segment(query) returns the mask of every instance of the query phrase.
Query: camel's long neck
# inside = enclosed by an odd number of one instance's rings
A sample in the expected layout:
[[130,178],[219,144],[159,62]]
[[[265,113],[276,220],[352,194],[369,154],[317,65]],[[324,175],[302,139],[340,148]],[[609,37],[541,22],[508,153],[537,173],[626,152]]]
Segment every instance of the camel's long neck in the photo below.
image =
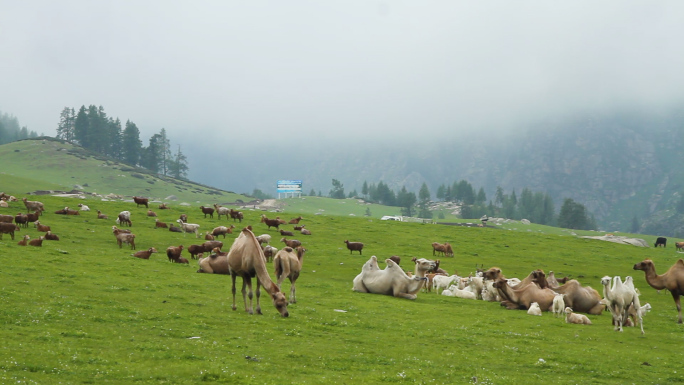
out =
[[518,297],[514,290],[510,287],[508,283],[504,283],[502,287],[498,289],[501,296],[512,302],[516,302],[518,301]]
[[259,253],[253,259],[253,263],[257,278],[266,291],[272,294],[279,290],[275,284],[271,279],[266,267],[265,262],[265,257],[259,245],[257,240],[252,236],[249,240],[254,243],[255,250]]
[[657,275],[655,268],[651,268],[645,271],[645,277],[648,284],[652,287],[657,290],[661,290],[665,288],[664,282],[663,275]]
[[427,270],[425,270],[418,265],[416,265],[415,270],[415,275],[418,277],[425,277]]

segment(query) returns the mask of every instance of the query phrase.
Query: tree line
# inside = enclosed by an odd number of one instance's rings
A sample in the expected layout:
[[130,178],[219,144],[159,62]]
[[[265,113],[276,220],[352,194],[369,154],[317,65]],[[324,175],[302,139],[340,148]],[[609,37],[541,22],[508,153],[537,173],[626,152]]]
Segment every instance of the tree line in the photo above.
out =
[[77,112],[73,108],[65,107],[60,114],[56,137],[81,146],[92,151],[105,155],[131,166],[142,167],[154,173],[185,179],[188,171],[187,158],[182,152],[179,144],[176,151],[173,150],[164,128],[149,138],[149,144],[145,147],[140,138],[140,132],[136,124],[128,120],[123,128],[119,118],[108,117],[102,106],[91,105],[86,108],[83,104]]
[[29,131],[26,126],[20,126],[18,119],[11,115],[0,112],[0,144],[8,143],[19,140],[38,137],[38,134],[34,131]]
[[[574,229],[589,230],[597,228],[594,216],[587,212],[585,206],[569,198],[565,199],[557,216],[554,203],[550,195],[540,192],[534,192],[527,188],[523,188],[519,198],[514,190],[509,194],[505,193],[502,187],[497,187],[494,199],[488,201],[484,188],[475,189],[467,180],[460,180],[448,185],[442,184],[437,188],[436,197],[437,201],[452,202],[460,205],[461,210],[460,217],[466,219],[479,218],[485,215],[492,217],[502,217],[516,220],[527,219],[534,223]],[[360,196],[355,189],[346,196],[343,185],[338,179],[332,179],[332,188],[329,193],[329,197],[339,199],[358,197],[362,197],[368,202],[391,206],[401,207],[402,215],[423,218],[433,218],[433,213],[430,209],[431,194],[427,186],[424,182],[417,195],[413,192],[407,191],[405,185],[397,194],[386,184],[381,181],[376,184],[364,181]],[[442,219],[445,215],[440,211],[438,214]],[[309,195],[316,195],[313,189]],[[322,196],[319,190],[318,196]]]

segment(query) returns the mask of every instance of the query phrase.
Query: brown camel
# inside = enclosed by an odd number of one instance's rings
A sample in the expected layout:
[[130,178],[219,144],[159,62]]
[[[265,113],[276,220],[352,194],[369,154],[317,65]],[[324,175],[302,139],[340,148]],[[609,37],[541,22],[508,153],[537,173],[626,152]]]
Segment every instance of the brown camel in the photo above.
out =
[[[245,304],[245,309],[249,314],[253,314],[252,305],[253,292],[252,291],[252,277],[257,277],[256,300],[256,314],[262,314],[260,304],[260,291],[261,285],[268,292],[276,308],[283,317],[288,317],[287,304],[287,299],[277,286],[271,279],[267,271],[265,263],[266,259],[262,250],[255,236],[249,229],[245,228],[235,240],[228,253],[227,258],[232,280],[232,294],[233,298],[232,309],[236,311],[236,302],[235,298],[236,288],[236,277],[240,276],[243,280],[242,293]],[[247,301],[247,294],[246,287],[249,287],[249,304]]]
[[600,315],[605,309],[605,304],[601,302],[602,299],[598,291],[588,286],[584,287],[576,280],[571,280],[560,286],[550,286],[546,277],[542,270],[537,270],[533,281],[541,288],[549,288],[555,292],[561,294],[565,294],[564,300],[566,305],[575,311],[595,315]]
[[500,303],[508,309],[518,309],[527,310],[533,302],[537,302],[542,311],[550,311],[555,294],[552,290],[547,288],[543,289],[534,284],[529,284],[519,289],[510,288],[506,279],[500,278],[494,282],[493,287],[496,288],[501,298],[506,300]]
[[275,269],[275,273],[277,281],[277,285],[280,289],[285,278],[289,278],[291,285],[289,303],[296,303],[296,291],[295,284],[301,272],[303,255],[307,250],[301,246],[298,246],[295,251],[292,247],[286,247],[279,251],[277,253],[273,259],[273,264]]
[[678,315],[678,323],[682,324],[682,316],[680,300],[680,295],[684,295],[684,260],[680,259],[673,264],[667,272],[661,275],[657,275],[653,261],[648,259],[634,265],[633,270],[641,270],[645,272],[645,277],[648,284],[655,289],[658,290],[666,289],[670,291],[677,307]]

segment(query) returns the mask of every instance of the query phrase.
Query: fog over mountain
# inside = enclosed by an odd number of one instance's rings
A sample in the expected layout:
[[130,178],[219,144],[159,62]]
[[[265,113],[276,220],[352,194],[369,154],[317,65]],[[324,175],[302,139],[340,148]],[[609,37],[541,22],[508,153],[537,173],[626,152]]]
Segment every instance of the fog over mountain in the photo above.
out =
[[[411,184],[422,161],[433,163],[436,150],[448,158],[468,149],[458,145],[474,140],[482,146],[485,159],[510,138],[523,138],[527,131],[549,132],[554,126],[573,131],[573,124],[545,124],[551,122],[586,121],[590,116],[619,115],[623,111],[638,111],[646,116],[671,116],[684,101],[684,51],[680,47],[684,32],[684,3],[676,1],[475,2],[455,1],[249,1],[67,1],[30,0],[21,2],[3,1],[0,16],[0,110],[18,116],[22,124],[41,134],[54,135],[61,109],[93,104],[103,106],[109,115],[137,123],[144,141],[164,127],[173,145],[180,144],[190,163],[189,178],[237,192],[249,192],[255,187],[275,186],[276,178],[314,179],[304,188],[329,189],[323,181],[350,168],[358,179],[342,181],[351,188],[386,176]],[[359,163],[378,153],[384,157],[379,170],[363,168]],[[408,156],[401,179],[393,170],[399,155]],[[517,185],[522,182],[492,179],[488,183]],[[433,177],[451,182],[450,174]]]

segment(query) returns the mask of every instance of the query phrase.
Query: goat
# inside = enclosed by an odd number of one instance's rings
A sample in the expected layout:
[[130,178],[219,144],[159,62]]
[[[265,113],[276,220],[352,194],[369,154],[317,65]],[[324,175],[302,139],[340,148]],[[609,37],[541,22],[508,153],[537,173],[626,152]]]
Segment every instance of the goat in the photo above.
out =
[[184,222],[187,222],[188,218],[187,219],[187,214],[181,214],[179,218],[181,220]]
[[30,213],[30,212],[26,214],[27,220],[27,224],[30,223],[34,223],[39,220],[40,214],[40,212],[38,211],[34,211],[36,212]]
[[44,210],[44,206],[42,202],[36,201],[29,201],[24,197],[22,200],[28,212],[29,211],[38,211],[43,212]]
[[142,259],[149,259],[152,253],[156,253],[157,252],[156,248],[152,247],[147,250],[139,251],[130,255]]
[[0,207],[3,208],[8,208],[9,206],[9,204],[4,200],[0,200]]
[[542,314],[541,308],[537,302],[532,302],[527,312],[527,314],[532,315],[541,316]]
[[476,294],[468,290],[462,289],[464,290],[460,289],[455,285],[451,285],[448,290],[452,292],[452,296],[465,299],[470,299],[475,300],[477,299]]
[[132,226],[132,223],[130,218],[131,214],[130,211],[124,211],[120,212],[117,218],[116,223],[121,225],[128,224],[128,226]]
[[56,235],[51,233],[51,231],[47,231],[45,235],[45,239],[48,240],[58,241],[59,239],[60,238]]
[[157,219],[155,219],[155,228],[168,228],[168,225],[164,222],[162,222]]
[[23,236],[22,240],[18,242],[18,245],[21,246],[26,246],[28,241],[30,238],[31,237],[27,234]]
[[293,232],[287,231],[280,229],[279,231],[282,236],[292,236],[294,235]]
[[39,232],[46,232],[51,230],[50,226],[45,225],[41,224],[39,220],[38,220],[33,223]]
[[220,206],[218,204],[214,204],[214,209],[215,209],[218,216],[218,219],[221,219],[221,215],[225,215],[227,219],[230,214],[230,209],[226,207]]
[[677,251],[681,251],[684,250],[684,242],[677,242],[675,243],[676,249]]
[[178,222],[183,230],[184,233],[195,233],[197,239],[198,237],[199,239],[199,229],[200,225],[198,224],[191,224],[184,222],[180,219],[179,219],[175,222]]
[[574,313],[572,312],[572,308],[568,307],[567,306],[564,310],[566,314],[566,323],[581,324],[591,325],[592,324],[588,317],[582,314]]
[[14,216],[10,215],[0,215],[0,223],[12,223],[14,220]]
[[170,207],[169,207],[164,203],[161,204],[157,207],[160,209],[170,209]]
[[148,203],[148,198],[144,198],[135,196],[133,196],[133,199],[137,206],[135,207],[140,207],[140,205],[144,205],[147,208],[149,208]]
[[287,246],[292,248],[295,249],[299,246],[301,246],[301,242],[298,240],[294,240],[296,239],[289,240],[285,238],[282,238],[281,241],[282,242],[286,244]]
[[80,209],[80,211],[90,211],[90,210],[89,206],[82,204],[78,204],[78,206]]
[[2,239],[2,235],[5,234],[10,234],[12,240],[14,240],[14,235],[15,231],[20,231],[20,227],[18,225],[11,223],[7,223],[4,222],[0,223],[0,240]]
[[203,244],[204,249],[209,252],[209,251],[213,251],[214,249],[218,249],[220,250],[223,246],[223,242],[219,241],[205,241]]
[[359,254],[362,255],[362,250],[364,246],[364,244],[360,242],[350,242],[346,239],[344,242],[349,250],[350,250],[350,255],[355,251],[359,251]]
[[213,214],[215,210],[214,208],[210,207],[200,206],[200,208],[204,215],[204,217],[205,219],[207,215],[210,215],[210,218],[213,218]]
[[15,223],[19,226],[21,227],[28,228],[28,216],[24,214],[18,213],[14,218]]
[[181,254],[183,249],[183,245],[179,245],[178,247],[173,246],[169,246],[166,251],[167,256],[169,260],[170,261],[174,261],[180,258],[181,258]]
[[291,219],[288,223],[291,224],[299,224],[300,220],[303,219],[300,215],[299,217]]
[[560,316],[564,313],[565,307],[565,303],[564,298],[565,294],[557,293],[556,294],[553,301],[552,307],[552,311],[555,317]]
[[243,213],[236,210],[230,209],[229,213],[231,218],[235,220],[239,220],[240,224],[243,218]]
[[42,247],[42,241],[46,238],[43,236],[38,237],[40,238],[35,239],[31,239],[27,244],[31,246]]
[[232,233],[232,229],[236,226],[232,225],[230,227],[222,226],[217,227],[213,229],[211,235],[215,237],[222,234],[225,239],[227,233]]
[[171,225],[169,227],[169,231],[172,232],[176,232],[181,233],[183,232],[181,228]]
[[274,227],[278,230],[281,223],[278,219],[270,219],[268,218],[264,215],[262,215],[261,218],[261,223],[265,223],[268,227],[269,230],[271,228],[269,227]]
[[274,247],[269,245],[265,245],[263,248],[264,255],[266,259],[267,262],[272,261],[274,256],[275,256],[278,251],[278,249]]
[[271,239],[271,235],[267,234],[263,234],[261,235],[256,237],[257,241],[261,244],[270,244]]
[[80,215],[80,212],[77,210],[72,210],[67,207],[66,209],[65,207],[65,214],[68,215]]
[[213,236],[212,234],[207,232],[204,239],[207,240],[215,240],[214,234]]
[[108,216],[104,214],[102,214],[100,210],[97,210],[97,218],[100,219],[108,219]]
[[63,209],[55,211],[55,214],[63,215],[67,215],[67,213],[69,209],[68,207],[64,207]]
[[439,289],[448,289],[453,283],[457,281],[459,277],[457,275],[447,276],[437,275],[433,277],[432,283],[432,287],[436,293],[440,293]]
[[306,229],[304,229],[304,228],[300,230],[301,234],[306,235],[310,235],[312,234],[310,230]]
[[148,210],[147,215],[149,217],[157,217],[157,215],[154,211],[150,210]]
[[196,259],[198,258],[198,254],[201,254],[208,250],[205,249],[203,245],[199,245],[193,244],[194,245],[190,245],[187,249],[190,254],[192,259]]
[[130,248],[134,250],[136,249],[135,244],[135,235],[131,233],[120,232],[116,233],[115,233],[117,241],[117,243],[121,249],[124,243],[128,244],[132,247]]

